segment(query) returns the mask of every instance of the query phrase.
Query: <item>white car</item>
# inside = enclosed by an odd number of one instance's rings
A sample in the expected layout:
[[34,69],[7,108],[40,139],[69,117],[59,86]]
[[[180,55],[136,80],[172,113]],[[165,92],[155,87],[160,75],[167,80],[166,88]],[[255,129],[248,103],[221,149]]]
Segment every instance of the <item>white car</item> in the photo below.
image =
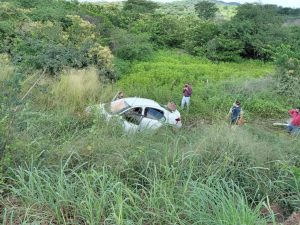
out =
[[117,117],[120,120],[123,127],[126,132],[133,132],[142,131],[148,129],[157,129],[164,125],[170,125],[179,128],[182,126],[180,114],[175,105],[174,104],[168,107],[161,105],[153,100],[143,98],[133,97],[124,98],[113,101],[110,103],[100,104],[100,113],[105,116],[106,119],[109,120],[113,117]]

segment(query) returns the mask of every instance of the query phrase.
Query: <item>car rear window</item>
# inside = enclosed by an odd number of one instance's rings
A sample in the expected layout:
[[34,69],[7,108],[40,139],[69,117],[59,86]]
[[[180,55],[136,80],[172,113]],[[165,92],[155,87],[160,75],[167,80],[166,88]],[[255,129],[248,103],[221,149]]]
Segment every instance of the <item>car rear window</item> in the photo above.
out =
[[127,102],[123,99],[119,99],[119,100],[114,101],[105,105],[105,109],[112,114],[117,114],[129,108],[130,107]]
[[145,110],[145,115],[146,117],[151,119],[158,120],[162,119],[164,116],[164,115],[163,111],[162,111],[158,109],[147,107]]

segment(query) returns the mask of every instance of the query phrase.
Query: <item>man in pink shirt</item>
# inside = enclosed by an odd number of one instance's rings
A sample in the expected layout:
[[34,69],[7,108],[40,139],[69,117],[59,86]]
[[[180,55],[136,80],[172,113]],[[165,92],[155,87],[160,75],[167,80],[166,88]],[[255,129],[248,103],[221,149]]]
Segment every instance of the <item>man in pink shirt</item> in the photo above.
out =
[[288,125],[288,131],[289,133],[300,132],[300,107],[295,108],[297,109],[292,109],[288,111],[290,115],[292,118],[291,122]]
[[181,108],[184,109],[184,106],[187,105],[187,111],[189,111],[190,102],[190,98],[192,94],[192,88],[190,84],[188,83],[187,82],[184,86],[183,91],[183,95],[181,103]]

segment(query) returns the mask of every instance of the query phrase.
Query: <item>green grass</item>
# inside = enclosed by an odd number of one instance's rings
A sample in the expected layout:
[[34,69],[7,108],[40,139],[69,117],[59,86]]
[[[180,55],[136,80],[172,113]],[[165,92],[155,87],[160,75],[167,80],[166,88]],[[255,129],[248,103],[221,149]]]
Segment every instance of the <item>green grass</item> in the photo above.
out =
[[145,62],[138,62],[132,65],[131,73],[125,74],[117,84],[117,88],[122,89],[127,96],[139,96],[153,99],[164,104],[169,101],[173,101],[179,106],[182,95],[182,87],[187,82],[191,82],[193,89],[191,114],[206,117],[213,115],[213,117],[224,117],[235,100],[239,99],[242,103],[247,114],[252,113],[264,117],[269,117],[270,108],[272,108],[272,116],[277,116],[285,112],[289,106],[285,98],[276,93],[276,80],[272,75],[274,72],[274,66],[270,63],[263,63],[259,61],[246,61],[239,63],[214,63],[208,60],[191,56],[186,54],[174,51],[161,51],[156,54],[152,60]]
[[[60,117],[45,111],[29,115],[22,111],[27,125],[21,124],[24,120],[20,118],[16,125],[23,125],[24,133],[19,131],[8,153],[15,157],[13,162],[6,166],[12,166],[16,162],[20,167],[11,169],[5,174],[9,175],[1,189],[6,193],[1,199],[3,208],[2,221],[30,223],[40,223],[44,222],[64,224],[79,224],[83,221],[90,224],[108,223],[117,224],[233,224],[266,224],[272,218],[263,218],[259,213],[268,196],[271,202],[278,202],[293,209],[300,200],[298,185],[293,174],[300,162],[297,148],[299,141],[286,136],[282,136],[253,125],[231,129],[225,124],[201,125],[193,127],[186,127],[176,132],[171,129],[162,129],[156,132],[126,135],[113,123],[108,125],[100,118],[95,118],[93,122],[84,118],[66,116]],[[286,197],[289,192],[290,198]]]
[[[3,224],[126,224],[244,224],[248,225],[274,223],[274,216],[271,211],[267,218],[260,214],[260,209],[275,202],[285,207],[288,213],[298,209],[300,200],[299,179],[300,160],[298,151],[299,139],[287,135],[284,130],[275,130],[261,116],[276,118],[283,113],[289,104],[285,97],[276,95],[276,80],[271,76],[266,75],[273,72],[273,65],[252,61],[238,64],[232,63],[213,64],[209,61],[176,52],[161,51],[149,62],[134,62],[130,73],[124,75],[115,86],[101,84],[85,82],[82,72],[71,73],[59,81],[41,82],[15,111],[1,108],[0,132],[4,134],[1,141],[1,218]],[[138,133],[133,135],[124,133],[119,124],[114,121],[107,123],[99,115],[89,116],[85,115],[82,110],[85,106],[109,99],[118,88],[122,89],[127,96],[139,95],[157,100],[162,103],[172,100],[178,103],[181,97],[181,88],[185,81],[191,81],[194,88],[190,113],[182,112],[183,128],[179,130],[164,128],[152,132]],[[244,127],[230,128],[224,118],[235,98],[241,98],[247,122]],[[95,73],[84,73],[85,77]]]
[[0,75],[0,82],[4,82],[6,80],[10,79],[14,72],[14,68],[12,64],[10,63],[8,55],[4,54],[0,54],[0,64],[1,68]]
[[262,206],[262,201],[253,208],[248,205],[249,200],[243,191],[231,182],[211,176],[209,180],[194,179],[192,167],[188,170],[184,170],[179,166],[170,166],[167,162],[158,166],[148,163],[144,169],[144,174],[138,171],[134,171],[136,178],[131,180],[125,179],[111,172],[110,168],[82,170],[83,165],[69,170],[68,161],[56,169],[39,169],[31,166],[27,169],[19,168],[13,172],[13,178],[8,181],[12,184],[6,188],[17,201],[13,203],[8,201],[3,202],[6,206],[3,221],[27,223],[40,223],[79,224],[83,221],[89,224],[107,223],[112,224],[179,224],[232,224],[233,220],[237,224],[266,224],[265,220],[259,216],[259,210]]
[[[191,182],[186,184],[190,190],[187,194],[180,185],[176,186],[171,189],[167,183],[173,180],[164,181],[153,178],[149,178],[150,183],[148,188],[140,187],[136,189],[127,186],[117,178],[104,169],[103,172],[90,171],[90,173],[73,173],[74,179],[69,175],[62,175],[58,177],[56,174],[65,174],[47,171],[25,171],[19,170],[18,173],[17,189],[12,187],[12,192],[16,192],[27,205],[27,213],[24,218],[18,218],[23,222],[24,220],[28,222],[54,222],[62,224],[68,223],[79,224],[81,220],[89,224],[109,223],[114,224],[143,224],[147,223],[154,224],[172,224],[176,223],[187,224],[232,224],[232,222],[244,224],[266,224],[263,219],[259,218],[259,205],[252,209],[248,206],[246,197],[239,189],[223,181],[215,181],[211,184],[205,184],[201,181]],[[39,212],[38,207],[42,205],[45,209],[44,213]],[[27,183],[24,179],[23,177],[31,176]],[[48,185],[53,182],[56,185]]]
[[214,63],[208,60],[191,56],[187,54],[173,51],[159,51],[150,62],[141,62],[134,64],[129,74],[123,76],[121,83],[131,84],[132,83],[142,83],[146,81],[155,81],[155,84],[159,86],[166,84],[166,83],[170,85],[173,80],[184,83],[184,82],[189,81],[196,85],[202,82],[213,82],[228,79],[235,79],[240,77],[249,78],[254,78],[261,77],[274,72],[273,65],[260,62],[261,61],[245,61],[241,63],[226,63],[222,62],[218,63]]

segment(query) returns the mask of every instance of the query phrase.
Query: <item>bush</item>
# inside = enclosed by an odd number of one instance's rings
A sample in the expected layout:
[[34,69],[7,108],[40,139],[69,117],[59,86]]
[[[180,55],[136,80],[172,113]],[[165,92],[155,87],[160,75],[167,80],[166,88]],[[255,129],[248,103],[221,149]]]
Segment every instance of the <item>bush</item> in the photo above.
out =
[[[276,72],[279,84],[278,89],[278,93],[285,95],[287,97],[295,99],[299,99],[300,95],[297,89],[300,84],[300,65],[299,54],[295,53],[291,50],[289,46],[284,46],[284,45],[280,47],[282,48],[278,48],[278,51],[276,59],[277,68],[277,72]],[[294,104],[298,104],[296,100],[294,100]]]
[[25,67],[30,67],[36,69],[41,69],[52,75],[58,75],[64,68],[69,67],[80,69],[93,65],[97,67],[101,75],[105,76],[110,79],[113,79],[115,75],[113,69],[112,61],[113,57],[108,47],[104,47],[99,43],[101,38],[98,36],[96,39],[95,26],[77,16],[67,16],[66,19],[68,19],[70,24],[65,28],[61,23],[56,21],[54,22],[29,22],[24,25],[24,33],[21,38],[17,39],[12,53],[14,61],[18,62]]
[[205,47],[207,44],[209,42],[217,36],[218,36],[220,32],[220,28],[219,27],[216,23],[208,22],[195,21],[193,26],[190,26],[187,30],[185,34],[185,39],[183,45],[186,50],[193,55],[196,55],[205,57],[206,56]]
[[181,47],[181,45],[184,41],[185,30],[186,30],[188,25],[182,20],[177,17],[179,16],[169,15],[161,15],[159,14],[149,19],[146,29],[151,37],[151,39],[150,40],[155,43],[158,47],[169,47],[176,48]]
[[111,42],[111,48],[113,53],[118,57],[125,60],[143,60],[147,59],[151,56],[153,52],[153,48],[149,41],[149,37],[147,35],[143,34],[136,34],[130,33],[124,30],[118,29],[120,30],[116,30],[112,33]]
[[240,56],[243,50],[243,45],[241,41],[237,40],[230,39],[225,37],[219,36],[209,41],[206,47],[206,57],[212,60],[217,61],[229,61],[238,62],[241,60],[241,56]]

